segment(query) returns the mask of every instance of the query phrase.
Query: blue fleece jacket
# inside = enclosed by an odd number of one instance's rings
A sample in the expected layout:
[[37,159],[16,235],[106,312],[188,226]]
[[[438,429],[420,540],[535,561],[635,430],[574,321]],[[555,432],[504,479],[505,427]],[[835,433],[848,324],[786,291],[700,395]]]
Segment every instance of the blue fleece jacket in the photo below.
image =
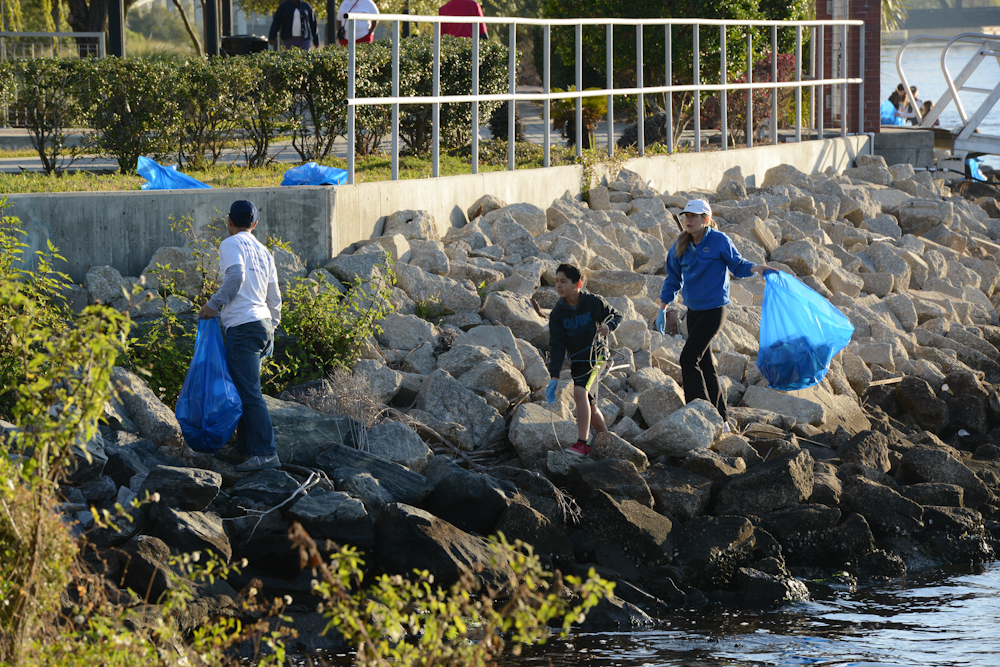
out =
[[743,258],[726,234],[709,227],[698,244],[691,242],[681,257],[676,257],[676,243],[671,247],[666,260],[666,277],[661,293],[661,302],[668,304],[674,300],[678,291],[682,292],[684,303],[687,308],[698,311],[715,309],[730,303],[730,290],[729,271],[739,279],[751,276],[754,263]]

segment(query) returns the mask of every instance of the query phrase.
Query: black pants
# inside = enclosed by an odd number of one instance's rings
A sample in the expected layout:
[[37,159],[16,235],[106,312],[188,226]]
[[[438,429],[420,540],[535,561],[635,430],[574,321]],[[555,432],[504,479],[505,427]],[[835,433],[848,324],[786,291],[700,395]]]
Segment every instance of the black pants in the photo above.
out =
[[680,356],[684,392],[686,403],[701,398],[716,406],[724,421],[727,417],[726,397],[722,395],[713,356],[710,347],[711,341],[720,330],[725,320],[726,308],[722,307],[704,311],[688,310],[687,315],[688,338]]

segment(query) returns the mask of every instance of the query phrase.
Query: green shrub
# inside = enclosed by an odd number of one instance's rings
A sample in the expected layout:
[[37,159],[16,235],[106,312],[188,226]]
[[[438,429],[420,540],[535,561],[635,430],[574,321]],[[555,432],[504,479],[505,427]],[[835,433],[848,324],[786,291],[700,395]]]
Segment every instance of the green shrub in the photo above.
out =
[[244,151],[248,167],[262,166],[270,161],[268,152],[271,142],[281,134],[290,130],[293,125],[287,117],[293,100],[293,93],[300,85],[301,72],[290,71],[288,51],[278,52],[266,51],[243,57],[250,69],[252,81],[245,94],[249,112],[244,121]]
[[295,92],[290,110],[290,116],[293,122],[292,139],[293,146],[303,161],[318,160],[329,156],[337,139],[346,133],[346,109],[343,103],[346,93],[347,61],[346,50],[338,48],[313,50],[306,52],[296,49],[285,51],[288,66],[293,70],[299,70],[299,87]]
[[183,63],[179,68],[177,86],[174,90],[180,112],[178,163],[186,163],[190,169],[202,169],[207,164],[216,164],[228,142],[232,140],[251,112],[249,100],[242,93],[252,87],[254,72],[242,58],[213,58],[209,60],[194,58]]
[[[16,94],[17,108],[23,110],[26,125],[33,147],[38,153],[46,173],[60,172],[75,161],[78,151],[68,149],[66,145],[67,130],[78,126],[83,117],[83,112],[80,102],[81,69],[77,60],[44,58],[15,59],[0,74],[0,79],[7,79],[6,87]],[[3,104],[3,91],[0,91],[0,104]]]
[[177,96],[169,94],[178,86],[177,68],[169,63],[133,58],[105,58],[80,61],[87,84],[84,89],[90,116],[90,127],[94,131],[88,138],[87,145],[99,154],[117,159],[121,172],[135,173],[139,155],[159,161],[176,150],[180,112]]

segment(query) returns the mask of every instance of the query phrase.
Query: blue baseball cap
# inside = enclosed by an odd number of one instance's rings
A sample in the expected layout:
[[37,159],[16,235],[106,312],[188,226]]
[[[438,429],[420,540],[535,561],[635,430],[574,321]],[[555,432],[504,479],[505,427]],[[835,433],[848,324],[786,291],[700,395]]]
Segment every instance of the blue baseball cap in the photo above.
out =
[[237,200],[231,206],[229,216],[232,220],[234,225],[238,227],[249,227],[254,223],[258,221],[258,212],[256,206],[250,200]]

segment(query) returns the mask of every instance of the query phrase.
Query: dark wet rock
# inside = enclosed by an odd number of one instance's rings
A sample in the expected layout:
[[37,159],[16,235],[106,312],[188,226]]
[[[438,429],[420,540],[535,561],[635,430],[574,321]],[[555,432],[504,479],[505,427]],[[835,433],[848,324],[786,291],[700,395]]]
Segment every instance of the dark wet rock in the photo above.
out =
[[837,468],[829,463],[816,461],[813,468],[814,477],[812,494],[806,501],[811,504],[820,504],[832,507],[839,506],[842,492],[842,485],[836,474]]
[[737,570],[735,583],[745,603],[758,605],[775,604],[783,602],[797,602],[810,599],[808,592],[804,584],[790,577],[770,574],[752,568],[742,567]]
[[348,469],[366,471],[379,481],[380,486],[394,498],[396,502],[407,504],[417,504],[431,493],[433,487],[424,476],[414,472],[403,466],[350,447],[335,445],[317,457],[316,464],[334,480],[342,477],[341,470]]
[[571,468],[567,480],[568,489],[571,494],[579,499],[587,498],[597,491],[604,491],[617,500],[631,499],[647,507],[653,508],[653,497],[646,482],[640,474],[634,463],[623,460],[585,461]]
[[924,482],[935,482],[959,485],[964,491],[964,505],[974,509],[991,500],[993,496],[982,480],[961,461],[956,458],[949,452],[942,449],[927,447],[913,447],[904,452],[900,470],[903,477],[913,483]]
[[645,471],[643,476],[654,499],[653,508],[661,513],[676,517],[683,524],[695,517],[704,514],[710,501],[712,484],[710,480],[688,471],[673,467],[657,464]]
[[873,551],[855,563],[856,574],[860,577],[874,579],[892,579],[906,576],[907,568],[905,561],[898,555],[882,549],[874,549]]
[[309,467],[317,465],[317,457],[334,445],[353,444],[352,435],[353,427],[357,428],[357,422],[348,417],[323,413],[292,401],[285,401],[265,396],[265,400],[274,427],[277,453],[281,461]]
[[886,437],[878,431],[866,430],[857,434],[838,449],[839,458],[845,463],[858,463],[886,473],[890,470],[888,443]]
[[835,552],[835,556],[845,561],[857,560],[864,557],[875,549],[874,536],[866,519],[861,514],[849,514],[841,524],[832,530],[831,541]]
[[519,539],[533,546],[535,553],[546,554],[559,561],[568,562],[573,559],[573,548],[563,526],[555,522],[529,506],[515,501],[508,506],[501,516],[496,526],[497,533],[502,533],[509,542]]
[[899,491],[907,498],[923,506],[941,506],[964,507],[964,489],[955,484],[925,482],[914,484],[904,487]]
[[375,551],[377,564],[387,572],[410,575],[414,569],[427,571],[435,577],[435,583],[444,586],[450,585],[458,580],[461,572],[483,567],[482,575],[486,581],[504,581],[505,573],[490,564],[493,553],[486,540],[469,534],[421,509],[399,503],[387,505],[375,525]]
[[387,504],[395,502],[395,499],[370,472],[348,468],[344,468],[339,471],[340,476],[335,481],[335,487],[337,491],[343,492],[361,500],[369,517],[372,522],[376,521],[381,512]]
[[699,587],[724,588],[729,586],[737,569],[747,563],[756,547],[755,531],[750,521],[744,517],[734,516],[704,517],[696,518],[689,522],[679,539],[676,560],[686,573],[685,582]]
[[924,507],[924,513],[923,518],[928,532],[944,532],[958,536],[969,535],[977,535],[982,536],[984,532],[983,517],[978,511],[961,507],[935,506]]
[[86,484],[98,481],[104,473],[108,460],[104,440],[100,434],[97,434],[82,447],[75,445],[71,448],[73,456],[69,481],[75,484]]
[[264,509],[264,514],[250,513],[235,517],[224,522],[232,545],[234,560],[247,559],[249,567],[263,569],[275,576],[290,578],[296,575],[300,569],[299,554],[294,551],[288,538],[289,522],[278,512],[268,512]]
[[517,488],[513,483],[463,469],[445,457],[437,457],[423,470],[427,480],[433,487],[433,491],[418,505],[424,509],[464,531],[487,535],[493,533],[498,521],[517,493]]
[[218,495],[222,481],[222,476],[214,472],[194,468],[156,465],[147,474],[138,493],[139,498],[144,498],[146,493],[159,493],[161,505],[187,511],[201,511],[207,508]]
[[634,560],[626,553],[622,547],[616,544],[599,543],[594,550],[594,560],[602,567],[615,572],[614,580],[623,580],[635,582],[639,581],[641,574]]
[[108,527],[99,527],[95,525],[87,531],[87,539],[96,549],[106,549],[116,547],[127,542],[146,530],[148,522],[144,513],[140,508],[124,507],[124,513],[120,513],[115,509],[109,509]]
[[211,550],[219,557],[228,563],[232,554],[232,549],[221,519],[213,513],[205,512],[185,512],[171,508],[164,508],[159,514],[157,520],[152,524],[149,534],[160,538],[173,549],[180,553]]
[[844,510],[855,512],[865,517],[872,530],[879,534],[888,535],[906,535],[918,532],[923,528],[921,507],[890,488],[861,477],[852,477],[845,485],[841,504]]
[[715,514],[758,515],[802,502],[812,494],[813,482],[813,461],[810,453],[801,450],[781,455],[765,462],[730,480],[721,490],[715,504]]
[[97,480],[79,488],[85,499],[91,503],[99,503],[116,497],[119,488],[109,476],[100,476]]
[[652,628],[655,624],[651,617],[635,605],[627,602],[615,595],[612,595],[601,600],[588,614],[584,622],[579,626],[579,630],[585,632],[602,632],[636,630]]
[[164,454],[156,444],[147,439],[137,439],[118,445],[107,445],[108,462],[104,473],[110,476],[118,486],[128,486],[131,480],[135,475],[148,473],[150,469],[158,465],[185,467],[185,463],[178,458]]
[[667,606],[664,602],[647,591],[628,581],[622,580],[615,581],[615,594],[623,600],[634,605],[640,609],[647,612],[654,612],[666,610]]
[[831,553],[832,530],[839,522],[841,515],[840,510],[822,505],[798,505],[761,515],[761,525],[781,543],[783,555],[790,565],[801,565],[824,564]]
[[295,501],[285,514],[289,521],[298,521],[314,539],[329,539],[341,543],[351,544],[363,551],[369,551],[374,545],[374,534],[363,502],[344,493],[319,490],[314,490],[307,495]]
[[668,561],[672,554],[674,541],[672,520],[633,500],[617,501],[604,491],[595,491],[588,500],[583,517],[582,527],[599,539],[619,545],[633,558],[640,562],[654,564]]
[[949,409],[950,425],[952,429],[963,429],[969,433],[981,435],[988,433],[990,425],[987,409],[987,399],[956,392],[946,397],[945,401]]
[[[321,612],[286,613],[279,617],[275,616],[267,619],[267,628],[264,632],[277,632],[294,630],[295,636],[288,636],[283,639],[285,649],[289,654],[300,655],[313,655],[317,653],[343,652],[347,647],[344,637],[334,628],[327,629],[330,620]],[[260,648],[258,639],[254,638],[241,642],[236,649],[245,664],[251,664],[252,660],[258,657],[257,652]]]
[[836,475],[843,483],[847,483],[852,477],[861,477],[890,488],[897,491],[901,488],[900,482],[894,477],[878,469],[867,466],[861,463],[854,462],[852,463],[842,463],[837,469]]
[[940,432],[950,424],[950,412],[946,402],[937,397],[929,383],[917,376],[906,376],[896,387],[894,393],[896,401],[902,410],[916,418],[921,427],[936,434]]
[[249,474],[234,484],[230,491],[231,495],[247,498],[256,503],[261,503],[269,507],[277,506],[289,498],[300,487],[300,483],[288,473],[277,469],[269,469]]

